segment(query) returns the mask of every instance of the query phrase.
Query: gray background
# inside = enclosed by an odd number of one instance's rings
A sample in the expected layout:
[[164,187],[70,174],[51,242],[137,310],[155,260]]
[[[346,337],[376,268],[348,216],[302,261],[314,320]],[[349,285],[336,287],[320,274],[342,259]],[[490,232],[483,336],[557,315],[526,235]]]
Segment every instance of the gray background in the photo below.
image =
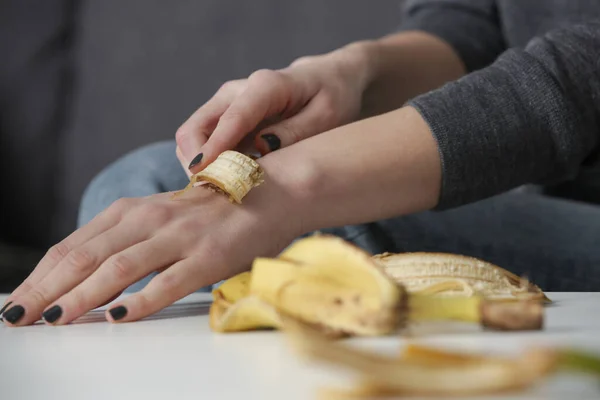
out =
[[173,137],[177,127],[225,81],[246,76],[256,69],[283,67],[299,56],[326,52],[354,40],[377,37],[393,31],[399,25],[401,1],[395,0],[310,0],[296,1],[274,0],[104,0],[84,1],[62,0],[0,0],[0,240],[0,288],[17,283],[43,250],[74,230],[80,197],[90,179],[107,164],[129,151],[145,144]]

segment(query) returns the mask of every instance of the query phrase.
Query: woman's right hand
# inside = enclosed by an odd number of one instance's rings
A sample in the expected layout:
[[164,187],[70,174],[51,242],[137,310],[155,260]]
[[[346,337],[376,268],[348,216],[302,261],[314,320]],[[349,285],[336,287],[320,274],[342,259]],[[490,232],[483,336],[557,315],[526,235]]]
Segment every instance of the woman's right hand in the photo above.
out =
[[258,152],[263,155],[301,140],[356,120],[360,111],[363,92],[368,84],[367,58],[360,45],[350,45],[325,55],[304,57],[293,62],[289,67],[279,70],[258,70],[245,79],[226,82],[209,101],[199,108],[176,132],[177,155],[188,176],[201,170],[225,150],[236,149],[247,152]]

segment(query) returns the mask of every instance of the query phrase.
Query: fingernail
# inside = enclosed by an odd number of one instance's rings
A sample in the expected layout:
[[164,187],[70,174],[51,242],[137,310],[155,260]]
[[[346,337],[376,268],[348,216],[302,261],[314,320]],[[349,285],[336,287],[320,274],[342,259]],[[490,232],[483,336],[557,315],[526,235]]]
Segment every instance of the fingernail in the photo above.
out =
[[201,161],[203,157],[203,153],[199,153],[190,163],[188,167],[188,169],[190,169],[199,164]]
[[46,310],[42,315],[43,319],[47,322],[49,323],[53,323],[59,319],[61,317],[62,313],[62,309],[60,306],[56,305]]
[[279,137],[274,134],[268,133],[270,134],[265,134],[261,135],[261,137],[267,144],[270,151],[274,151],[279,149],[281,146],[281,141]]
[[127,309],[123,306],[117,306],[117,307],[110,309],[109,312],[114,320],[119,320],[125,317],[127,313]]
[[0,318],[4,312],[12,303],[12,301],[11,301],[7,303],[0,309]]
[[0,309],[0,322],[3,322],[3,314],[6,309],[14,302],[11,301],[7,303]]
[[3,313],[3,315],[4,319],[12,324],[14,324],[20,320],[23,316],[25,312],[25,310],[22,306],[18,305],[12,307]]

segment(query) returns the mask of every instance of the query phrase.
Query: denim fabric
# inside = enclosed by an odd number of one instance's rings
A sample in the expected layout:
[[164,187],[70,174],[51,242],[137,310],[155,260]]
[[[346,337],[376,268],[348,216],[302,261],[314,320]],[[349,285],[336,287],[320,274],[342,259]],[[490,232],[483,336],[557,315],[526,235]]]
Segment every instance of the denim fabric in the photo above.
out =
[[[477,257],[501,266],[519,275],[525,275],[548,291],[600,291],[600,207],[545,196],[522,188],[498,196],[451,210],[426,212],[360,225],[331,228],[321,231],[342,237],[372,253],[428,251],[457,253]],[[100,173],[90,184],[83,197],[79,217],[79,225],[84,224],[120,197],[134,197],[183,188],[188,181],[176,158],[174,142],[162,142],[144,147],[125,156]],[[129,288],[130,292],[141,288],[149,281],[150,276]]]

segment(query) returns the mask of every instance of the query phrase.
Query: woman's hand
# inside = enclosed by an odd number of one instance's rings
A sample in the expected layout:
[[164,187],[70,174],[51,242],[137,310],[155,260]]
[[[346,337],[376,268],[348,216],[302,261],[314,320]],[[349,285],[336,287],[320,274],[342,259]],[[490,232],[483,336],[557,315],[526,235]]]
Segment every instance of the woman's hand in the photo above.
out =
[[197,172],[216,159],[221,152],[231,149],[243,151],[259,151],[262,155],[355,120],[360,112],[362,95],[369,78],[364,54],[360,45],[354,44],[324,55],[300,58],[287,68],[280,70],[259,70],[246,79],[231,81],[224,84],[210,100],[196,111],[176,132],[177,155],[188,175]]
[[130,285],[155,271],[162,271],[141,291],[128,297],[114,307],[123,306],[106,315],[109,320],[134,321],[156,312],[200,288],[217,282],[249,268],[254,257],[261,255],[275,255],[294,239],[296,233],[289,215],[284,218],[287,223],[275,222],[288,213],[278,206],[289,201],[278,202],[277,185],[271,180],[249,193],[242,205],[231,204],[226,197],[201,187],[195,188],[174,199],[167,193],[141,198],[119,200],[89,223],[78,230],[50,250],[31,274],[11,295],[8,300],[12,302],[3,316],[9,325],[27,325],[38,321],[43,313],[47,323],[66,324],[90,310],[107,303]]

